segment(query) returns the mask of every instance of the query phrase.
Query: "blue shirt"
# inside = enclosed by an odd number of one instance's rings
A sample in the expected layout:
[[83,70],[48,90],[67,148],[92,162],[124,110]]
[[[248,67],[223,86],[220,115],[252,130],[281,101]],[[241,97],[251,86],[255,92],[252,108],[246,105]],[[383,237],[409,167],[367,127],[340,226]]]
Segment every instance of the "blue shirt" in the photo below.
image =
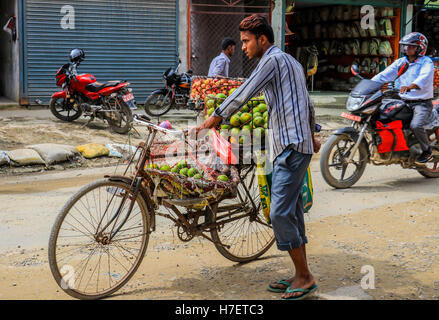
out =
[[409,63],[409,69],[397,80],[396,85],[399,87],[415,84],[421,89],[412,90],[404,94],[400,94],[400,98],[407,100],[423,100],[432,99],[434,96],[434,91],[433,87],[434,81],[434,64],[430,58],[425,56],[419,56],[414,62],[410,63],[407,57],[405,57],[395,60],[390,66],[380,73],[372,78],[372,80],[383,83],[393,81],[397,78],[399,69],[406,63]]
[[220,56],[215,57],[212,61],[209,68],[208,77],[215,77],[219,75],[221,76],[228,77],[230,60],[228,56],[223,52],[219,55]]
[[249,78],[216,109],[213,115],[228,119],[253,97],[263,91],[268,109],[268,133],[271,159],[272,161],[290,145],[295,150],[307,154],[313,154],[312,128],[314,128],[314,107],[307,91],[304,71],[302,65],[295,59],[275,46],[271,46],[265,53]]

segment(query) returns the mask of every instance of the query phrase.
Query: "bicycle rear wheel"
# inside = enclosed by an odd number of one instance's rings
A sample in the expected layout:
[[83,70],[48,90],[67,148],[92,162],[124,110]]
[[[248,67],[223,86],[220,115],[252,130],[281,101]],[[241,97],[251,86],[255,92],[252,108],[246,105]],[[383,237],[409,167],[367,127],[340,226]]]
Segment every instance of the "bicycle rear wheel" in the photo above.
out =
[[[149,238],[149,223],[150,219],[146,204],[141,196],[133,197],[130,186],[125,183],[102,179],[86,185],[73,195],[61,210],[52,229],[49,241],[49,262],[51,271],[58,285],[70,296],[81,299],[100,299],[113,293],[122,287],[133,275],[139,266],[144,256]],[[108,240],[112,231],[117,230],[118,226],[120,229],[113,239]],[[128,214],[131,201],[135,201],[130,214]],[[107,224],[108,226],[103,232],[99,233]]]
[[[243,207],[243,211],[234,215],[244,215],[243,217],[232,222],[226,222],[222,228],[212,230],[211,235],[217,249],[225,258],[235,262],[247,262],[256,259],[267,251],[273,244],[275,240],[271,225],[267,224],[266,220],[263,214],[259,194],[259,186],[256,171],[256,166],[252,166],[242,174],[241,181],[238,187],[238,198]],[[221,222],[221,216],[215,212],[211,212],[211,220],[217,222]],[[233,204],[224,202],[225,205]],[[236,204],[236,198],[233,203]]]

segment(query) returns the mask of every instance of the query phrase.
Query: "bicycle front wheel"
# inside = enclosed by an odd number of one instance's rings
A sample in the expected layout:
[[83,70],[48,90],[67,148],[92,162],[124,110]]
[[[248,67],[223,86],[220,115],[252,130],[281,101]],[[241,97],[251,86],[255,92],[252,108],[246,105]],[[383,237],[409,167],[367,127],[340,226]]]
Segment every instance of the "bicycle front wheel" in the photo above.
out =
[[[257,177],[256,166],[252,166],[242,174],[240,183],[238,186],[238,202],[242,207],[241,212],[237,212],[230,216],[230,211],[222,213],[212,212],[208,216],[212,220],[219,223],[235,216],[242,216],[241,218],[231,222],[225,222],[224,225],[211,231],[211,235],[217,249],[225,258],[235,262],[247,262],[255,259],[262,255],[273,245],[275,240],[272,228],[267,222],[263,214],[260,200],[258,179]],[[237,204],[236,198],[233,203],[223,203],[226,205]]]
[[149,224],[150,218],[146,203],[140,195],[134,198],[131,188],[127,183],[112,181],[108,179],[103,179],[91,183],[80,189],[65,205],[61,210],[52,229],[49,241],[49,262],[51,271],[58,285],[70,296],[80,299],[100,299],[113,293],[119,289],[132,277],[142,261],[148,244],[150,228]]

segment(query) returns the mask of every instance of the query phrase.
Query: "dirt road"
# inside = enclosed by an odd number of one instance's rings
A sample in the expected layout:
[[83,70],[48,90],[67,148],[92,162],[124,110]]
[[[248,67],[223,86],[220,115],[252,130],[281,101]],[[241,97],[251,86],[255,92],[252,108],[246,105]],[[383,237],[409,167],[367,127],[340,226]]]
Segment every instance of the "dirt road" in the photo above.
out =
[[[383,167],[367,167],[364,175],[355,186],[347,190],[332,190],[321,178],[317,156],[311,165],[315,196],[315,202],[306,220],[309,243],[307,249],[310,267],[319,285],[319,289],[312,299],[437,299],[439,295],[439,180],[424,178],[415,171],[404,170],[397,166]],[[0,176],[0,299],[71,299],[55,283],[48,267],[47,246],[50,230],[60,208],[79,187],[108,173],[113,173],[112,168],[105,168],[106,160],[91,168],[46,171],[23,174],[4,174]],[[126,286],[109,299],[279,299],[279,295],[266,291],[267,282],[289,276],[293,270],[292,262],[274,246],[258,260],[245,264],[236,264],[221,256],[210,241],[195,239],[188,243],[179,242],[168,221],[158,218],[158,230],[151,236],[146,256],[136,274]],[[110,134],[104,125],[81,128],[81,123],[66,124],[47,118],[47,112],[39,111],[32,114],[33,120],[26,118],[21,121],[15,116],[2,118],[0,128],[1,148],[21,147],[31,143],[52,142],[62,143],[113,142],[126,143],[126,137]],[[374,289],[362,289],[360,285],[365,273],[361,273],[363,266],[372,266],[375,278]],[[138,138],[132,137],[135,144]]]
[[[380,168],[368,167],[365,175],[355,187],[342,191],[331,190],[323,181],[318,171],[318,161],[313,161],[311,165],[315,189],[315,203],[307,219],[309,243],[307,247],[311,269],[319,283],[320,289],[313,299],[436,299],[439,295],[439,266],[438,262],[439,246],[439,184],[434,180],[427,180],[415,172],[402,170],[397,167]],[[268,281],[288,276],[293,268],[289,259],[274,246],[259,260],[245,264],[237,264],[229,261],[219,254],[210,242],[196,239],[188,243],[180,242],[167,221],[159,219],[157,231],[152,235],[144,261],[132,280],[111,299],[279,299],[278,295],[265,291]],[[67,199],[82,185],[103,175],[109,169],[97,168],[0,179],[0,238],[0,299],[69,299],[54,282],[47,263],[47,243],[51,227],[58,211]],[[366,265],[372,266],[376,274],[375,289],[364,290],[359,286],[362,278],[361,268]]]

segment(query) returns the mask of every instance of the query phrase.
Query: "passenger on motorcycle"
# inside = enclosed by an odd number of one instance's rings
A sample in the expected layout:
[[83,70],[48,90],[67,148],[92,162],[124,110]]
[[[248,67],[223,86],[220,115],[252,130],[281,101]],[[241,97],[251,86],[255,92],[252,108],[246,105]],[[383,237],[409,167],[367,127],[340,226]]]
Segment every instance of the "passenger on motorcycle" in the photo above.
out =
[[399,79],[400,97],[413,109],[413,117],[410,124],[410,128],[414,133],[420,144],[423,152],[415,161],[420,164],[428,162],[432,157],[432,150],[429,143],[429,139],[424,126],[430,117],[433,107],[432,101],[434,94],[433,86],[434,80],[434,65],[431,59],[425,55],[428,45],[427,39],[423,34],[416,32],[412,32],[401,39],[399,43],[405,56],[395,61],[383,71],[371,79],[383,83],[393,81],[398,77],[398,71],[407,63],[409,63],[409,68]]

